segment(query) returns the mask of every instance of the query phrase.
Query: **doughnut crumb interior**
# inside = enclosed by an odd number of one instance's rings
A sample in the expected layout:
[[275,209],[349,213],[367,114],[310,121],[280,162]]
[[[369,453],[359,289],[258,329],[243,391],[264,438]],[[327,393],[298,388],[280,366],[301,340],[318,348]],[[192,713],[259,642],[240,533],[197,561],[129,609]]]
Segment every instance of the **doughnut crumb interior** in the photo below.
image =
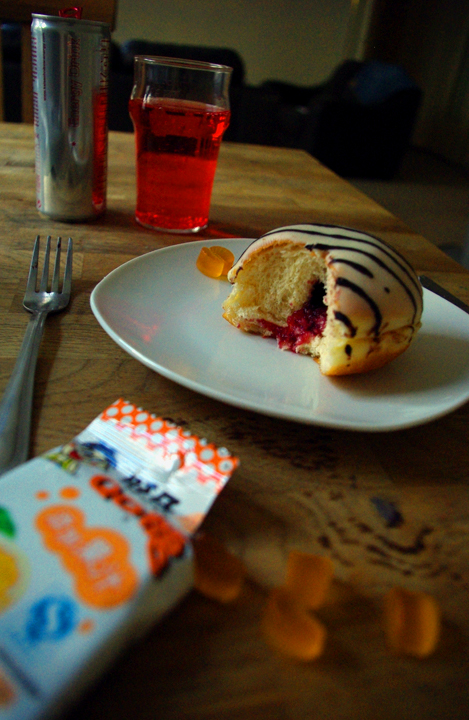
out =
[[338,226],[305,224],[283,227],[272,231],[251,243],[228,273],[228,279],[234,288],[223,304],[223,317],[234,326],[244,331],[276,338],[279,348],[311,356],[317,360],[323,375],[339,375],[359,373],[382,367],[406,350],[420,327],[423,308],[423,292],[416,273],[402,255],[378,238],[363,232]]

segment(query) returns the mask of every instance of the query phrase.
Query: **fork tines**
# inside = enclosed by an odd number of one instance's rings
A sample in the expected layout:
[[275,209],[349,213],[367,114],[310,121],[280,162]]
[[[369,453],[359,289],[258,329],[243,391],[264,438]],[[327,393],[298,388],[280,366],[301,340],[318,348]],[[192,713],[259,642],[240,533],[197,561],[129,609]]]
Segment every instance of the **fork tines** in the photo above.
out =
[[[35,241],[27,283],[27,292],[35,292],[36,290],[39,259],[40,237],[38,234]],[[71,290],[72,270],[72,253],[73,243],[72,238],[69,237],[64,275],[62,289],[62,293],[69,294]],[[51,236],[47,236],[44,257],[44,263],[39,288],[39,292],[46,292],[48,285],[50,256]],[[51,288],[51,292],[59,293],[60,267],[62,240],[60,236],[57,239],[55,260]]]

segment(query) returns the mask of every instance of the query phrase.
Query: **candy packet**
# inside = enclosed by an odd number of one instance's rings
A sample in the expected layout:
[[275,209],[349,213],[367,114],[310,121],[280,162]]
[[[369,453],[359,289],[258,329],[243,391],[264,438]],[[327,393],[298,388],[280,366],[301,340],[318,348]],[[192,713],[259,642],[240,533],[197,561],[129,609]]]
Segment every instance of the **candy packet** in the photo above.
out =
[[126,644],[140,635],[180,601],[193,585],[193,560],[191,538],[239,462],[226,450],[207,443],[172,423],[148,413],[119,398],[73,440],[6,473],[0,480],[0,717],[9,720],[51,717],[60,712],[84,690]]

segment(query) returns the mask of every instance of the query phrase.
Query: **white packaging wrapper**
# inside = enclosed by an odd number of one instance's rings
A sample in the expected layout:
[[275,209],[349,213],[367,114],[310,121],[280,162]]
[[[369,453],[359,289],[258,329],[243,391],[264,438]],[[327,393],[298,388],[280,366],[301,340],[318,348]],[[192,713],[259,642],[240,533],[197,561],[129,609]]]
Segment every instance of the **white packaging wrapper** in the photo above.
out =
[[1,477],[0,483],[0,720],[24,720],[54,716],[81,693],[123,648],[169,611],[192,587],[193,569],[190,539],[238,463],[225,448],[218,448],[122,400],[117,400],[71,442],[30,461]]

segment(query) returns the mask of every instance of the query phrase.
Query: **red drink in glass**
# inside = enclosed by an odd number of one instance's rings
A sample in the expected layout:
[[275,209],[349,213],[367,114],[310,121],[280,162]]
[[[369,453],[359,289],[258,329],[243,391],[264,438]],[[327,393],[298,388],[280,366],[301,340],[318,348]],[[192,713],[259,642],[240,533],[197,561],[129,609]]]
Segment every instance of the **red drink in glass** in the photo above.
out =
[[194,233],[208,225],[211,195],[221,140],[230,120],[229,85],[232,68],[222,65],[183,59],[138,55],[134,58],[134,82],[129,103],[129,110],[135,129],[136,150],[137,194],[136,221],[152,229],[183,233]]
[[222,136],[229,123],[230,111],[194,101],[172,99],[138,98],[129,100],[129,111],[135,128],[137,163],[137,196],[136,219],[142,226],[179,231],[192,231],[205,227],[208,222],[211,194]]

